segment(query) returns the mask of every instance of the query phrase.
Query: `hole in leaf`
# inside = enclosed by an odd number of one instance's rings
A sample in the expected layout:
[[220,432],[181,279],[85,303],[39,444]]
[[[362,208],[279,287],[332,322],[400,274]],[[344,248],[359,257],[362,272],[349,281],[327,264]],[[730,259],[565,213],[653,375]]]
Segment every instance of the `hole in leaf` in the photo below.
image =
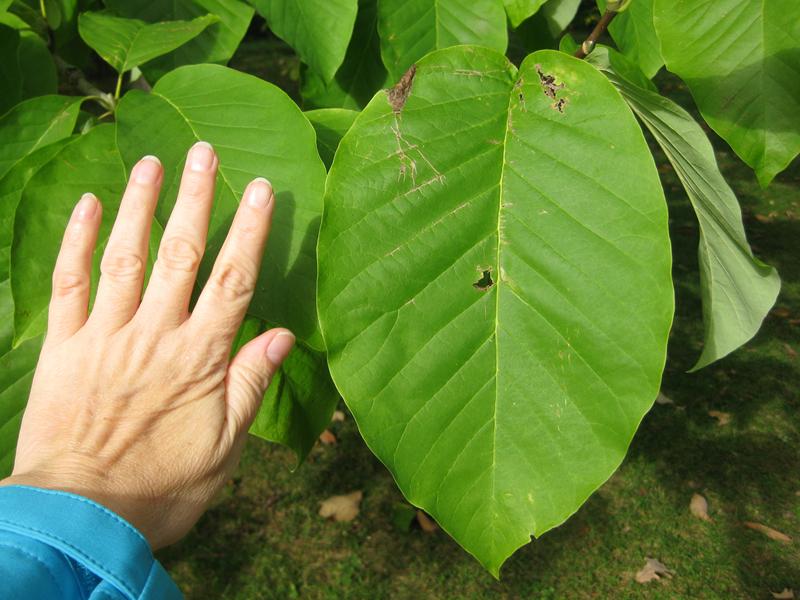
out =
[[487,269],[482,271],[482,275],[480,279],[474,283],[473,282],[473,287],[481,291],[485,291],[491,288],[495,284],[491,276],[491,269]]

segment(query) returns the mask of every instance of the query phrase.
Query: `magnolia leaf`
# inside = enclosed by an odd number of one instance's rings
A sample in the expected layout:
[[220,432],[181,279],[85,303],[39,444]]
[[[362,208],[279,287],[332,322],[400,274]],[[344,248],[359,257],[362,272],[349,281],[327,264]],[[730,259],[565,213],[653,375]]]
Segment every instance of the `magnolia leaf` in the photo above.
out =
[[377,27],[377,0],[359,0],[358,12],[351,39],[343,62],[332,81],[326,81],[324,77],[309,69],[303,70],[301,93],[307,107],[335,107],[351,109],[362,109],[377,90],[387,86],[387,73],[380,56],[380,43]]
[[423,509],[494,574],[514,550],[568,518],[618,468],[639,423],[658,395],[673,307],[666,205],[653,160],[638,124],[617,91],[592,65],[550,49],[531,54],[518,70],[495,50],[465,46],[432,53],[418,63],[415,75],[387,93],[377,93],[341,141],[329,174],[319,246],[319,313],[333,377],[371,450],[387,465],[408,500]]
[[775,175],[785,169],[800,150],[800,3],[795,0],[654,0],[654,20],[667,68],[686,82],[704,119],[755,172],[762,186],[768,185]]
[[168,72],[182,65],[202,63],[225,63],[231,58],[247,30],[254,12],[252,7],[238,0],[173,0],[169,2],[146,0],[104,0],[105,4],[120,16],[139,19],[152,23],[167,21],[188,21],[209,14],[215,15],[220,21],[209,26],[198,36],[166,55],[153,60],[142,69],[152,83]]
[[358,7],[358,0],[253,0],[254,7],[266,20],[269,27],[275,35],[286,41],[297,53],[302,61],[323,78],[327,82],[333,78],[343,61],[352,35]]
[[46,45],[40,37],[30,30],[19,30],[0,24],[0,55],[3,59],[0,63],[0,114],[4,113],[13,106],[24,99],[42,95],[56,93],[57,77],[54,62]]
[[[15,344],[44,332],[50,293],[52,272],[65,227],[75,204],[82,194],[90,190],[103,202],[103,220],[98,238],[98,247],[103,247],[114,221],[125,182],[125,173],[115,142],[115,128],[108,123],[94,128],[85,135],[75,136],[64,143],[42,163],[17,192],[19,199],[14,222],[14,236],[11,253],[11,288],[13,293],[15,316]],[[52,146],[46,146],[40,152],[48,151]]]
[[[652,78],[665,63],[661,55],[659,41],[653,23],[653,0],[635,0],[622,12],[618,13],[607,29],[621,52],[639,67],[648,78]],[[598,7],[603,11],[607,3],[606,0],[597,0]]]
[[548,0],[537,14],[543,17],[548,27],[550,34],[555,38],[564,31],[576,16],[581,0]]
[[397,82],[410,66],[430,51],[463,44],[477,44],[500,51],[505,52],[508,43],[506,16],[502,0],[381,0],[378,4],[378,27],[381,43],[381,56],[393,82]]
[[210,25],[219,19],[213,15],[207,15],[188,21],[171,21],[149,24],[144,21],[115,16],[102,12],[85,12],[79,16],[79,31],[82,39],[120,74],[157,57],[169,53],[197,36]]
[[349,129],[359,113],[352,110],[331,108],[333,109],[321,109],[304,112],[317,133],[317,148],[326,168],[330,167],[337,147],[341,139]]
[[[273,378],[265,394],[260,408],[250,429],[250,433],[261,438],[287,446],[295,453],[298,467],[306,457],[316,441],[330,422],[332,414],[339,399],[339,395],[330,377],[324,354],[317,352],[298,342]],[[234,354],[243,345],[265,330],[268,325],[260,319],[248,315],[240,328],[234,347]]]
[[72,132],[75,126],[83,98],[51,95],[33,98],[20,103],[0,118],[0,179],[23,158],[41,147],[69,136]]
[[[704,350],[692,370],[701,368],[725,356],[745,343],[755,335],[776,299],[780,288],[780,279],[775,269],[755,258],[747,241],[738,200],[719,171],[711,144],[702,129],[687,112],[675,103],[654,91],[645,90],[634,84],[635,76],[619,77],[611,70],[609,77],[664,151],[682,182],[697,215],[700,227],[699,261],[705,335]],[[596,60],[604,51],[614,58],[612,69],[624,63],[624,59],[611,50],[598,48]],[[623,71],[633,71],[629,64]]]
[[20,344],[17,348],[11,349],[0,355],[0,478],[10,475],[13,467],[14,455],[22,416],[28,397],[43,337],[40,336]]
[[277,87],[255,77],[218,65],[196,65],[179,68],[160,79],[150,94],[137,90],[130,91],[122,98],[117,111],[118,145],[128,171],[145,154],[159,155],[165,169],[162,197],[156,210],[156,218],[162,225],[166,223],[176,198],[186,152],[193,143],[203,139],[215,146],[219,159],[219,174],[206,251],[198,279],[198,286],[202,286],[207,278],[246,185],[257,176],[269,177],[276,194],[276,205],[268,247],[249,313],[290,329],[300,338],[318,351],[323,348],[318,330],[314,297],[316,282],[315,249],[321,213],[325,176],[325,168],[317,153],[313,128],[293,101]]
[[548,0],[503,0],[506,12],[512,27],[516,28],[525,20],[535,14]]

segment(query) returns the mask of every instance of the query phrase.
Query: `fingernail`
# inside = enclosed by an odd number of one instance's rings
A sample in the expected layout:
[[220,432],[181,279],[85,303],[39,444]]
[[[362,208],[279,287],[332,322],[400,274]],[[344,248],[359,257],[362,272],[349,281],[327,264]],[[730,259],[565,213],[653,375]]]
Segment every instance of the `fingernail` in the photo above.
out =
[[138,183],[147,185],[156,183],[161,173],[161,165],[160,161],[156,156],[148,155],[142,158],[137,164],[134,170],[134,180]]
[[212,168],[214,160],[214,152],[212,146],[208,143],[203,141],[199,141],[193,145],[189,153],[189,164],[191,170],[200,172],[209,170]]
[[77,219],[85,221],[93,218],[97,210],[98,201],[94,194],[88,193],[82,194],[82,196],[76,207]]
[[271,341],[266,351],[267,357],[274,365],[280,365],[286,358],[293,347],[295,342],[295,337],[291,332],[281,331]]
[[248,187],[246,201],[251,207],[258,208],[266,208],[268,205],[272,196],[272,188],[270,182],[262,177],[260,177],[253,180]]

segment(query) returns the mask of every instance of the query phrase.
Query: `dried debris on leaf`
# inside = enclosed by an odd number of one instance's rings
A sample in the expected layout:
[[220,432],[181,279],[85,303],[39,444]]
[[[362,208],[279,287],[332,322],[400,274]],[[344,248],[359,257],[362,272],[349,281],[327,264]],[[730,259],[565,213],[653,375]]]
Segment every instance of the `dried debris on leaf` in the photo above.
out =
[[673,572],[657,559],[647,557],[645,566],[641,570],[636,573],[635,578],[636,582],[643,584],[655,580],[659,580],[663,577],[672,578]]
[[793,538],[771,527],[755,522],[745,521],[741,524],[748,528],[757,531],[774,540],[786,543],[791,543]]
[[324,518],[328,518],[338,522],[348,522],[353,520],[358,516],[360,509],[360,504],[363,497],[363,492],[359,490],[345,495],[335,495],[321,502],[318,514]]
[[712,520],[708,513],[708,501],[701,495],[695,492],[691,499],[689,508],[692,515],[702,520],[711,522]]
[[386,91],[389,103],[395,113],[400,113],[405,104],[408,97],[411,91],[414,77],[416,73],[416,65],[412,64],[406,72],[394,86]]
[[420,527],[424,532],[428,533],[432,533],[436,532],[439,528],[435,521],[428,516],[425,512],[421,510],[417,510],[416,519]]

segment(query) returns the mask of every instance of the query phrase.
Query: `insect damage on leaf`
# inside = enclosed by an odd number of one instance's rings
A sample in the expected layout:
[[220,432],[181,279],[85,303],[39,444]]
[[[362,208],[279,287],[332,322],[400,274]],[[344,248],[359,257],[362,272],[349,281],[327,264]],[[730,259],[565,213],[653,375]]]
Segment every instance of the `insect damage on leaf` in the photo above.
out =
[[412,64],[406,72],[394,86],[386,91],[389,103],[395,113],[400,113],[410,93],[416,71],[416,65]]
[[550,107],[563,114],[567,102],[567,98],[557,98],[557,93],[565,87],[563,83],[557,84],[554,76],[544,73],[541,69],[541,65],[537,64],[535,67],[540,79],[540,83],[544,94],[553,101]]
[[491,288],[495,284],[491,276],[491,268],[482,270],[482,275],[480,279],[474,283],[473,282],[473,287],[481,291],[486,291]]

